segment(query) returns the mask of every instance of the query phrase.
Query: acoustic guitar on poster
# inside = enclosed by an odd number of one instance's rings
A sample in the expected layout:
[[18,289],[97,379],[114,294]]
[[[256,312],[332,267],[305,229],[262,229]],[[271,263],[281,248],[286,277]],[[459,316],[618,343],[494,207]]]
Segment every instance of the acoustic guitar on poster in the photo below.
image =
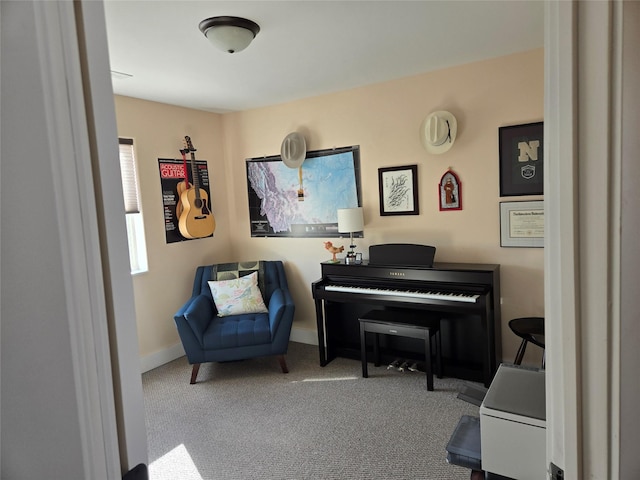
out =
[[179,150],[182,156],[183,161],[184,181],[179,182],[176,187],[177,194],[176,211],[176,218],[180,218],[184,209],[182,203],[181,197],[183,192],[189,189],[190,185],[188,180],[187,169],[187,164],[186,155],[189,151],[185,140],[183,140],[183,149]]
[[190,152],[191,159],[192,184],[187,190],[183,191],[180,197],[182,208],[182,212],[180,216],[178,225],[180,233],[186,238],[191,239],[208,237],[212,235],[215,229],[215,220],[208,205],[208,195],[206,191],[200,188],[198,172],[195,159],[195,149],[189,136],[185,136],[188,151]]

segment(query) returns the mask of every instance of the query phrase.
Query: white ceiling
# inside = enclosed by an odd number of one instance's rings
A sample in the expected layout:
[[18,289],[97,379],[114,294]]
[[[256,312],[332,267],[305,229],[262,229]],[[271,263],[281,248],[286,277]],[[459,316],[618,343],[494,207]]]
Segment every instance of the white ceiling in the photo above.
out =
[[[374,1],[370,0],[330,1],[235,1],[105,0],[105,8],[111,69],[133,76],[125,79],[113,78],[113,90],[117,94],[215,112],[240,111],[338,91],[542,47],[543,35],[544,2],[537,0],[516,0]],[[245,17],[259,24],[262,29],[251,45],[242,52],[230,54],[216,50],[198,29],[199,22],[206,18],[221,15]]]

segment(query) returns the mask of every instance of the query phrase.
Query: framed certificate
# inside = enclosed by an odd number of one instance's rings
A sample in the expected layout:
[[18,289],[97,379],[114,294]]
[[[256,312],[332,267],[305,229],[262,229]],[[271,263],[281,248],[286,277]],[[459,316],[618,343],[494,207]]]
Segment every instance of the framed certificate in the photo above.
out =
[[544,209],[543,200],[538,201],[504,202],[500,203],[501,247],[544,247]]

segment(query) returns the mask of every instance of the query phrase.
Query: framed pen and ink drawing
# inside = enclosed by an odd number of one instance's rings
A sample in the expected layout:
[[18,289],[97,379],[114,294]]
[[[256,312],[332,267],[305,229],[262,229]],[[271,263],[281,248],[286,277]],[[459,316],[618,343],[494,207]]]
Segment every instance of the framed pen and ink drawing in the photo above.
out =
[[380,204],[380,216],[403,215],[419,215],[417,175],[417,165],[404,166],[381,168],[378,169],[379,190]]

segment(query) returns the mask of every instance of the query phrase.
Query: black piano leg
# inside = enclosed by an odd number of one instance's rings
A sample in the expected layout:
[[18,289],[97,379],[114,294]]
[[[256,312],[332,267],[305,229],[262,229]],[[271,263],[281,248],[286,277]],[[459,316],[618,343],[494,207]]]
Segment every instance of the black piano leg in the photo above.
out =
[[360,326],[360,340],[361,352],[362,374],[363,378],[368,378],[367,359],[366,335],[365,329],[363,323]]
[[442,331],[438,330],[435,335],[436,345],[436,372],[439,379],[443,378],[442,361],[442,351],[441,332]]
[[318,300],[315,300],[315,305],[317,325],[318,342],[319,350],[319,356],[320,366],[323,367],[328,363],[325,350],[325,338],[323,323],[324,317],[323,315],[322,302]]
[[431,336],[429,331],[427,328],[426,332],[425,347],[425,363],[427,390],[432,391],[434,390],[433,375],[433,371],[431,353]]
[[374,364],[376,367],[380,366],[380,362],[379,341],[379,335],[378,333],[374,333],[374,360]]

